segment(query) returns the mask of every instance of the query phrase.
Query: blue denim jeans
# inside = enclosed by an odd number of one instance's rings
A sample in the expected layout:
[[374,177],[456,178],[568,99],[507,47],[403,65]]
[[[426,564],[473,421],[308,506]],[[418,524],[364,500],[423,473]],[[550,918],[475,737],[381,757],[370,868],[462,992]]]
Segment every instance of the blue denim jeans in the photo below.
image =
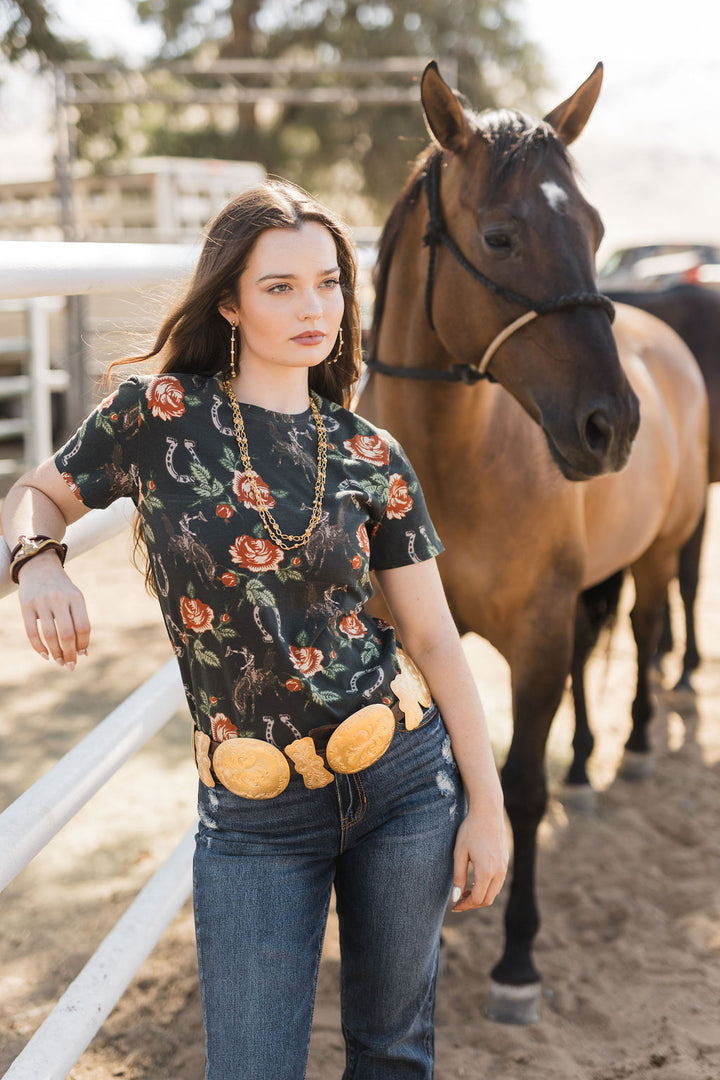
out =
[[431,705],[420,727],[410,732],[399,726],[385,755],[362,773],[336,776],[333,785],[310,791],[296,775],[283,793],[270,800],[248,801],[219,786],[199,788],[199,824],[194,865],[195,918],[206,1045],[206,1080],[302,1080],[305,1073],[318,968],[332,886],[336,891],[341,953],[341,1010],[348,1059],[343,1080],[429,1080],[433,1075],[434,1039],[433,1018],[440,931],[452,880],[452,854],[455,835],[465,810],[463,789],[440,713]]

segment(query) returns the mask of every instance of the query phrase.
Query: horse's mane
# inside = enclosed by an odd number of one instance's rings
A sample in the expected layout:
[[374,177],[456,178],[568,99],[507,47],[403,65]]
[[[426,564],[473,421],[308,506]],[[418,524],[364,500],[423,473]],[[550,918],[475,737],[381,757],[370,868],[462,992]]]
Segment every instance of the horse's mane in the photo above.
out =
[[409,212],[415,205],[422,188],[426,168],[432,158],[437,156],[442,152],[434,143],[423,150],[414,163],[411,173],[383,228],[379,242],[378,254],[373,276],[375,288],[375,298],[371,328],[369,333],[368,350],[370,357],[374,358],[377,344],[377,336],[384,311],[387,283],[391,263],[396,243]]
[[[471,126],[489,149],[487,181],[492,186],[505,181],[533,157],[532,167],[536,168],[552,153],[557,153],[568,161],[564,145],[549,124],[544,121],[535,121],[518,110],[508,109],[488,110],[478,113],[466,109],[466,116]],[[375,287],[375,303],[372,323],[369,335],[368,350],[370,357],[375,358],[377,338],[384,311],[388,278],[395,247],[408,214],[414,208],[421,193],[426,170],[432,159],[440,155],[443,151],[433,142],[422,151],[414,163],[409,177],[387,220],[380,237],[377,261],[373,276]]]

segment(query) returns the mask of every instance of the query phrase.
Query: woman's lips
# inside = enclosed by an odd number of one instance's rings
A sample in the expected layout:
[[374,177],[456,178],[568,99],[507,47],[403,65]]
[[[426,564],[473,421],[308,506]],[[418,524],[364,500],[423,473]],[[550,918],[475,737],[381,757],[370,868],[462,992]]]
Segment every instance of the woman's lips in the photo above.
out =
[[303,345],[316,345],[321,343],[325,339],[325,334],[322,332],[316,331],[318,332],[307,332],[293,337],[292,340],[297,343]]

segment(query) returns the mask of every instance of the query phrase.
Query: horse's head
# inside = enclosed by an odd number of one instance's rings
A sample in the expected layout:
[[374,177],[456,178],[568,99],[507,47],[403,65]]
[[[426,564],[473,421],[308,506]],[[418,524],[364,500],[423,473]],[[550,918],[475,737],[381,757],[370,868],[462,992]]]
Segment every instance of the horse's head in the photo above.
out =
[[[554,460],[568,479],[579,480],[624,467],[639,424],[639,403],[621,368],[611,326],[612,307],[597,292],[594,262],[603,231],[599,215],[579,191],[565,147],[580,134],[596,102],[602,79],[601,64],[574,94],[537,123],[513,109],[475,114],[463,105],[431,63],[422,79],[422,101],[428,126],[439,148],[426,155],[425,170],[436,167],[437,215],[426,232],[426,242],[434,251],[428,315],[446,352],[458,362],[482,366],[483,357],[493,377],[507,389],[542,428]],[[502,333],[524,314],[529,317],[507,336]],[[425,184],[429,201],[433,201],[432,185]]]

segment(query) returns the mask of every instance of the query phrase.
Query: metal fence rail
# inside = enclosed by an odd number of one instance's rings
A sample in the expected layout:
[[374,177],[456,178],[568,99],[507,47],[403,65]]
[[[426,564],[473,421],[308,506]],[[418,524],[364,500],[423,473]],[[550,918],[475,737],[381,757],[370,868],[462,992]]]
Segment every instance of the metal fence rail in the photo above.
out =
[[87,1047],[172,919],[188,897],[191,889],[191,860],[195,829],[193,824],[172,854],[149,881],[91,958],[4,1076],[6,1080],[63,1080]]
[[[172,854],[147,883],[7,1071],[4,1080],[62,1080],[79,1059],[191,891],[191,857],[196,824],[192,825]],[[5,887],[115,772],[186,704],[178,667],[172,659],[125,699],[76,746],[0,815],[0,891]],[[134,508],[127,498],[102,511],[93,511],[67,528],[68,559],[76,557],[127,528]],[[18,588],[8,580],[9,549],[0,536],[0,598]]]

